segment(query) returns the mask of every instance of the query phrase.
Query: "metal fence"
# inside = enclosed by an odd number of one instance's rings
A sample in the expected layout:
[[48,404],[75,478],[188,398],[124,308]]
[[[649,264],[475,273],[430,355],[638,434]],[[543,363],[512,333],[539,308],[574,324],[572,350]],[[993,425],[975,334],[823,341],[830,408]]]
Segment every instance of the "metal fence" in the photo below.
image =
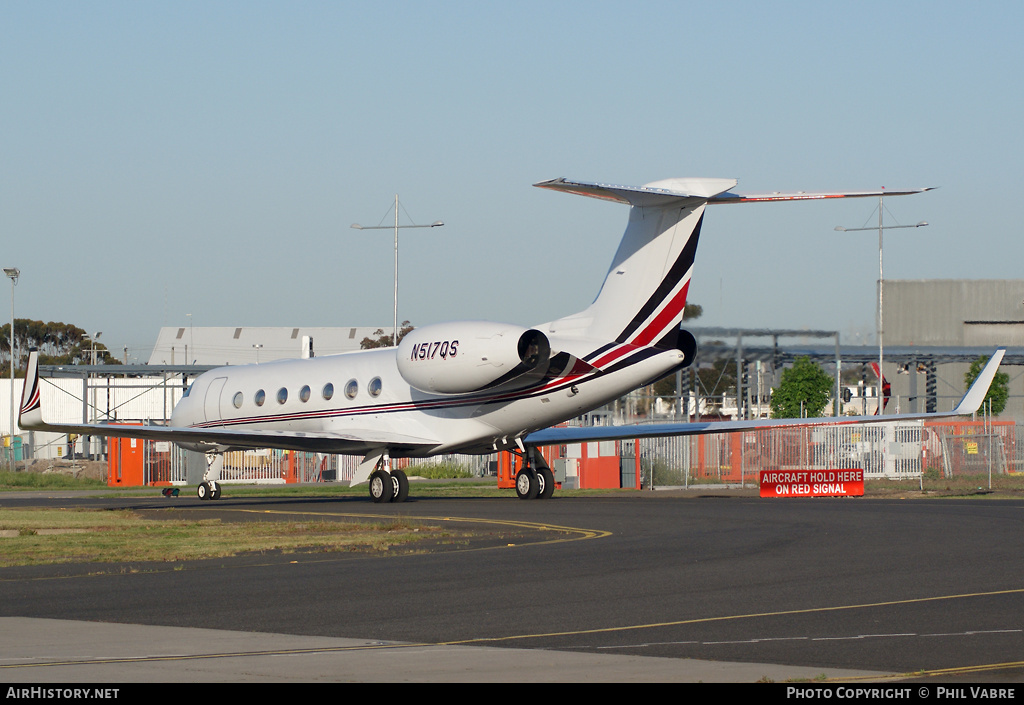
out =
[[[755,484],[761,470],[862,468],[867,479],[895,479],[988,473],[997,474],[1024,472],[1024,424],[979,421],[917,422],[898,424],[887,423],[813,428],[779,428],[735,433],[638,439],[621,443],[623,456],[639,452],[643,487],[685,487],[696,484]],[[361,457],[273,450],[226,452],[221,477],[226,483],[347,482],[353,478]],[[193,484],[199,481],[206,466],[204,454],[183,450],[171,443],[148,441],[144,443],[144,483],[149,484]],[[423,459],[394,459],[394,466],[416,475],[416,469],[439,464],[453,465],[479,478],[494,474],[497,455],[449,455]],[[560,448],[565,457],[577,457],[570,445]]]
[[1024,427],[1010,422],[975,422],[925,423],[920,421],[901,424],[875,424],[808,429],[786,428],[697,436],[642,439],[639,446],[644,487],[684,486],[707,483],[754,484],[763,470],[862,468],[867,479],[893,479],[918,478],[924,473],[935,476],[985,473],[1004,474],[1024,471],[1024,441]]
[[[221,481],[227,483],[257,483],[264,484],[285,483],[350,482],[361,460],[359,456],[339,455],[262,449],[224,453]],[[185,484],[198,482],[206,466],[205,456],[199,452],[187,451],[167,442],[144,441],[144,483],[149,484]],[[450,454],[423,459],[393,459],[394,467],[415,472],[415,467],[442,464],[454,465],[465,472],[482,477],[493,473],[494,455],[482,456]]]

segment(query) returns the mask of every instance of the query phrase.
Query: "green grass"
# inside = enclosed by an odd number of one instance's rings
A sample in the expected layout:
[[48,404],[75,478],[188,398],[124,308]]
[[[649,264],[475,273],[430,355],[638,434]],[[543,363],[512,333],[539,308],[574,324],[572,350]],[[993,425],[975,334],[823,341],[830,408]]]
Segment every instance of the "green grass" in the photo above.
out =
[[401,519],[385,522],[364,522],[319,520],[278,522],[262,521],[223,523],[218,519],[195,519],[176,516],[181,513],[170,509],[165,518],[154,520],[129,510],[22,509],[0,509],[0,567],[62,563],[160,561],[169,562],[204,559],[270,551],[362,552],[379,553],[398,548],[408,549],[425,540],[457,541],[464,537],[463,532]]
[[404,471],[407,475],[421,477],[427,479],[467,479],[476,476],[468,467],[457,463],[447,462],[442,463],[422,463],[408,466]]
[[18,472],[0,471],[0,491],[24,489],[49,489],[53,488],[68,489],[102,489],[107,487],[106,483],[101,480],[77,478],[59,473]]

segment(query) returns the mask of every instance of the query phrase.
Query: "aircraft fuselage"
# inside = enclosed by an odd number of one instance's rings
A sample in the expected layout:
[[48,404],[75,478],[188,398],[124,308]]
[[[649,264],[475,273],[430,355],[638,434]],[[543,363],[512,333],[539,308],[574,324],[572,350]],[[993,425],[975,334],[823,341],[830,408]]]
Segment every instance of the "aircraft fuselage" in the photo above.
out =
[[[414,388],[399,371],[398,356],[406,351],[400,347],[355,352],[309,359],[215,368],[198,377],[174,410],[169,424],[176,427],[244,429],[253,427],[290,433],[330,434],[339,438],[335,452],[357,454],[381,446],[385,438],[392,457],[423,456],[446,452],[484,453],[515,445],[516,438],[580,415],[646,383],[658,379],[683,364],[684,355],[680,351],[616,344],[603,345],[581,340],[564,343],[552,339],[552,345],[579,358],[590,357],[586,370],[542,379],[521,388],[497,388],[460,394],[433,394]],[[461,339],[456,354],[477,362],[471,340]],[[194,450],[209,451],[210,445],[181,444]],[[500,376],[500,367],[491,376]]]

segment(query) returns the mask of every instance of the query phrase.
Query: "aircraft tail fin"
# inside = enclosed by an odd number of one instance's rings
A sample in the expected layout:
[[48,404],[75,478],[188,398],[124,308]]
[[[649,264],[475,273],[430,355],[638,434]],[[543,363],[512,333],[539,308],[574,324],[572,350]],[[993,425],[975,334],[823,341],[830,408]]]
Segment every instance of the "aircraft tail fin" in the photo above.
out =
[[555,335],[647,346],[673,340],[681,323],[706,205],[721,204],[916,194],[930,189],[746,194],[730,191],[738,182],[734,179],[710,178],[679,178],[657,181],[641,186],[628,186],[576,181],[561,178],[533,184],[538,187],[631,205],[628,224],[596,300],[584,311],[537,327]]
[[726,192],[738,183],[733,179],[672,179],[655,182],[640,187],[618,186],[556,179],[534,185],[542,188],[568,192],[631,205],[627,227],[600,291],[594,302],[583,312],[547,324],[549,332],[557,335],[586,337],[591,339],[637,345],[652,345],[671,338],[681,322],[706,203],[716,195]]
[[39,428],[45,425],[42,414],[38,362],[38,352],[35,348],[30,350],[19,413],[18,426],[24,429],[30,429]]

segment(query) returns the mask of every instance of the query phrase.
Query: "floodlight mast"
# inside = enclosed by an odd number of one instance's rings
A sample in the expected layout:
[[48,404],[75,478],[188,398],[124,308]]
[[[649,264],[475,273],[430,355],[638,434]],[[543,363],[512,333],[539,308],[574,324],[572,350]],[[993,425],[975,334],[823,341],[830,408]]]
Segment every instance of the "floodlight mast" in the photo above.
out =
[[850,232],[874,230],[878,230],[879,268],[877,330],[879,353],[879,365],[877,395],[877,412],[880,417],[884,412],[883,396],[884,388],[883,379],[883,295],[884,282],[883,269],[883,230],[922,227],[929,225],[925,220],[912,225],[897,225],[883,226],[883,196],[879,196],[879,215],[877,228],[847,228],[840,226],[835,226],[835,231],[844,232]]
[[20,270],[14,266],[10,268],[3,268],[4,274],[11,279],[11,316],[10,339],[10,429],[8,440],[8,458],[10,471],[14,472],[14,441],[15,419],[14,384],[15,375],[14,371],[15,361],[14,329],[15,325],[14,310],[14,289],[20,275]]
[[[399,225],[399,197],[396,193],[394,209],[395,210],[394,235],[394,330],[392,342],[392,347],[397,347],[399,334],[398,319],[398,230],[408,228],[426,228],[439,227],[444,225],[443,221],[439,220],[427,225]],[[364,226],[354,222],[350,227],[354,229],[365,230],[391,229],[392,226]]]

